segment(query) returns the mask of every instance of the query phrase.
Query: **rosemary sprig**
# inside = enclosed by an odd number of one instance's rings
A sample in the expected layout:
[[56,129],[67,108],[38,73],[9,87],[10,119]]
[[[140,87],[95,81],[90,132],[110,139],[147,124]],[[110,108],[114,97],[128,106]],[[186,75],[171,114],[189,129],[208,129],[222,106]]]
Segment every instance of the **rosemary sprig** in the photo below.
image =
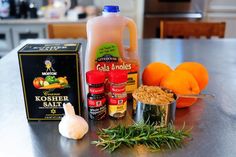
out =
[[108,152],[112,152],[118,148],[122,145],[125,145],[129,147],[132,147],[136,145],[144,145],[149,148],[153,150],[168,149],[180,148],[183,144],[185,139],[191,137],[190,133],[191,129],[187,130],[184,124],[181,130],[176,130],[173,124],[170,124],[166,127],[158,127],[155,125],[142,122],[138,123],[136,123],[127,127],[123,126],[124,125],[119,125],[116,127],[112,128],[102,129],[98,132],[99,138],[97,141],[92,141],[92,144],[96,144],[96,146],[102,146],[104,151],[104,149],[106,149],[110,151]]

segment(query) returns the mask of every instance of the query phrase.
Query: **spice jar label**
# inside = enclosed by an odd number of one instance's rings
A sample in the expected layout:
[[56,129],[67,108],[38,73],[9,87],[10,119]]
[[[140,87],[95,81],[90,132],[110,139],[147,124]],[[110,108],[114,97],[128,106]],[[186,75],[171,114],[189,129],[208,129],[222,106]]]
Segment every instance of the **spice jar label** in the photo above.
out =
[[96,107],[100,107],[105,105],[106,99],[104,98],[100,100],[94,100],[88,99],[87,103],[88,101],[88,106],[91,107],[91,106]]
[[127,101],[127,97],[123,98],[109,98],[109,104],[114,105],[118,105],[122,104]]
[[122,93],[126,91],[126,86],[124,85],[122,86],[110,86],[110,91],[113,93]]
[[89,89],[89,93],[94,94],[99,94],[104,93],[104,86],[100,86],[102,87],[94,88],[90,87]]
[[126,111],[127,107],[127,98],[109,98],[109,103],[108,107],[109,113],[110,116],[114,116],[115,114],[124,113]]
[[89,103],[91,103],[88,107],[89,114],[89,118],[93,120],[100,120],[104,118],[105,118],[107,112],[106,108],[105,99],[104,97],[104,100],[101,100],[97,101],[99,100],[89,101]]
[[88,107],[89,115],[90,119],[95,120],[100,120],[104,118],[105,118],[107,112],[106,107],[106,99],[104,98],[99,100],[94,100],[88,99]]

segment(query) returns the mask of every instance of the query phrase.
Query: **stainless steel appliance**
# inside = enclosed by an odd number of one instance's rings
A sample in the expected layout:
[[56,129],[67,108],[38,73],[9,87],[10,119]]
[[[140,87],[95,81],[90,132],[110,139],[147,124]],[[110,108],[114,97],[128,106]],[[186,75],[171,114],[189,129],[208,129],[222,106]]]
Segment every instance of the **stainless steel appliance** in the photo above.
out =
[[204,0],[145,0],[145,7],[144,22],[144,26],[143,37],[146,38],[153,38],[160,37],[160,21],[163,20],[191,20],[189,21],[196,20],[201,20],[203,16],[204,6],[205,3]]

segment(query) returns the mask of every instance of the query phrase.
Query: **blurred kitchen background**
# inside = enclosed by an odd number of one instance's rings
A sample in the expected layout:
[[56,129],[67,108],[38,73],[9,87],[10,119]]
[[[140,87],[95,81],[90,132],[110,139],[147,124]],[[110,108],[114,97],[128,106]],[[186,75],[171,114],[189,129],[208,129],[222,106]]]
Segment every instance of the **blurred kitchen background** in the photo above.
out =
[[199,21],[220,21],[226,22],[225,38],[236,38],[236,0],[0,0],[0,57],[6,54],[15,47],[19,45],[24,40],[32,38],[48,38],[48,24],[60,23],[67,24],[75,23],[85,26],[88,19],[101,14],[102,7],[105,5],[119,5],[121,10],[122,15],[130,17],[135,21],[137,25],[139,38],[160,38],[160,20],[176,20]]

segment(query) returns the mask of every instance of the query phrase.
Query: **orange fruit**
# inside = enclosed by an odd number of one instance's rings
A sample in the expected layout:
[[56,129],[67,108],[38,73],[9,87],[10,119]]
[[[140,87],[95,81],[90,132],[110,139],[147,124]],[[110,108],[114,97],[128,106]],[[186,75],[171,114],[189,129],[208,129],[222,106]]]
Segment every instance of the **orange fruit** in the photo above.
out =
[[206,68],[207,67],[203,67],[205,66],[197,62],[184,62],[175,68],[177,69],[175,70],[182,70],[187,71],[192,74],[198,83],[200,90],[202,90],[207,86],[209,79],[208,72]]
[[162,79],[165,75],[172,71],[172,69],[167,65],[163,63],[159,62],[153,62],[146,66],[143,72],[142,76],[142,80],[144,85],[157,86],[159,86]]
[[[191,73],[181,70],[175,70],[166,75],[162,80],[160,84],[160,86],[167,88],[171,90],[178,95],[179,94],[199,94],[200,92],[200,90],[197,82]],[[178,107],[176,108],[181,108],[190,106],[198,99],[192,98],[178,98],[176,106]]]
[[176,102],[176,107],[179,108],[184,108],[192,106],[197,100],[197,98],[178,98]]

